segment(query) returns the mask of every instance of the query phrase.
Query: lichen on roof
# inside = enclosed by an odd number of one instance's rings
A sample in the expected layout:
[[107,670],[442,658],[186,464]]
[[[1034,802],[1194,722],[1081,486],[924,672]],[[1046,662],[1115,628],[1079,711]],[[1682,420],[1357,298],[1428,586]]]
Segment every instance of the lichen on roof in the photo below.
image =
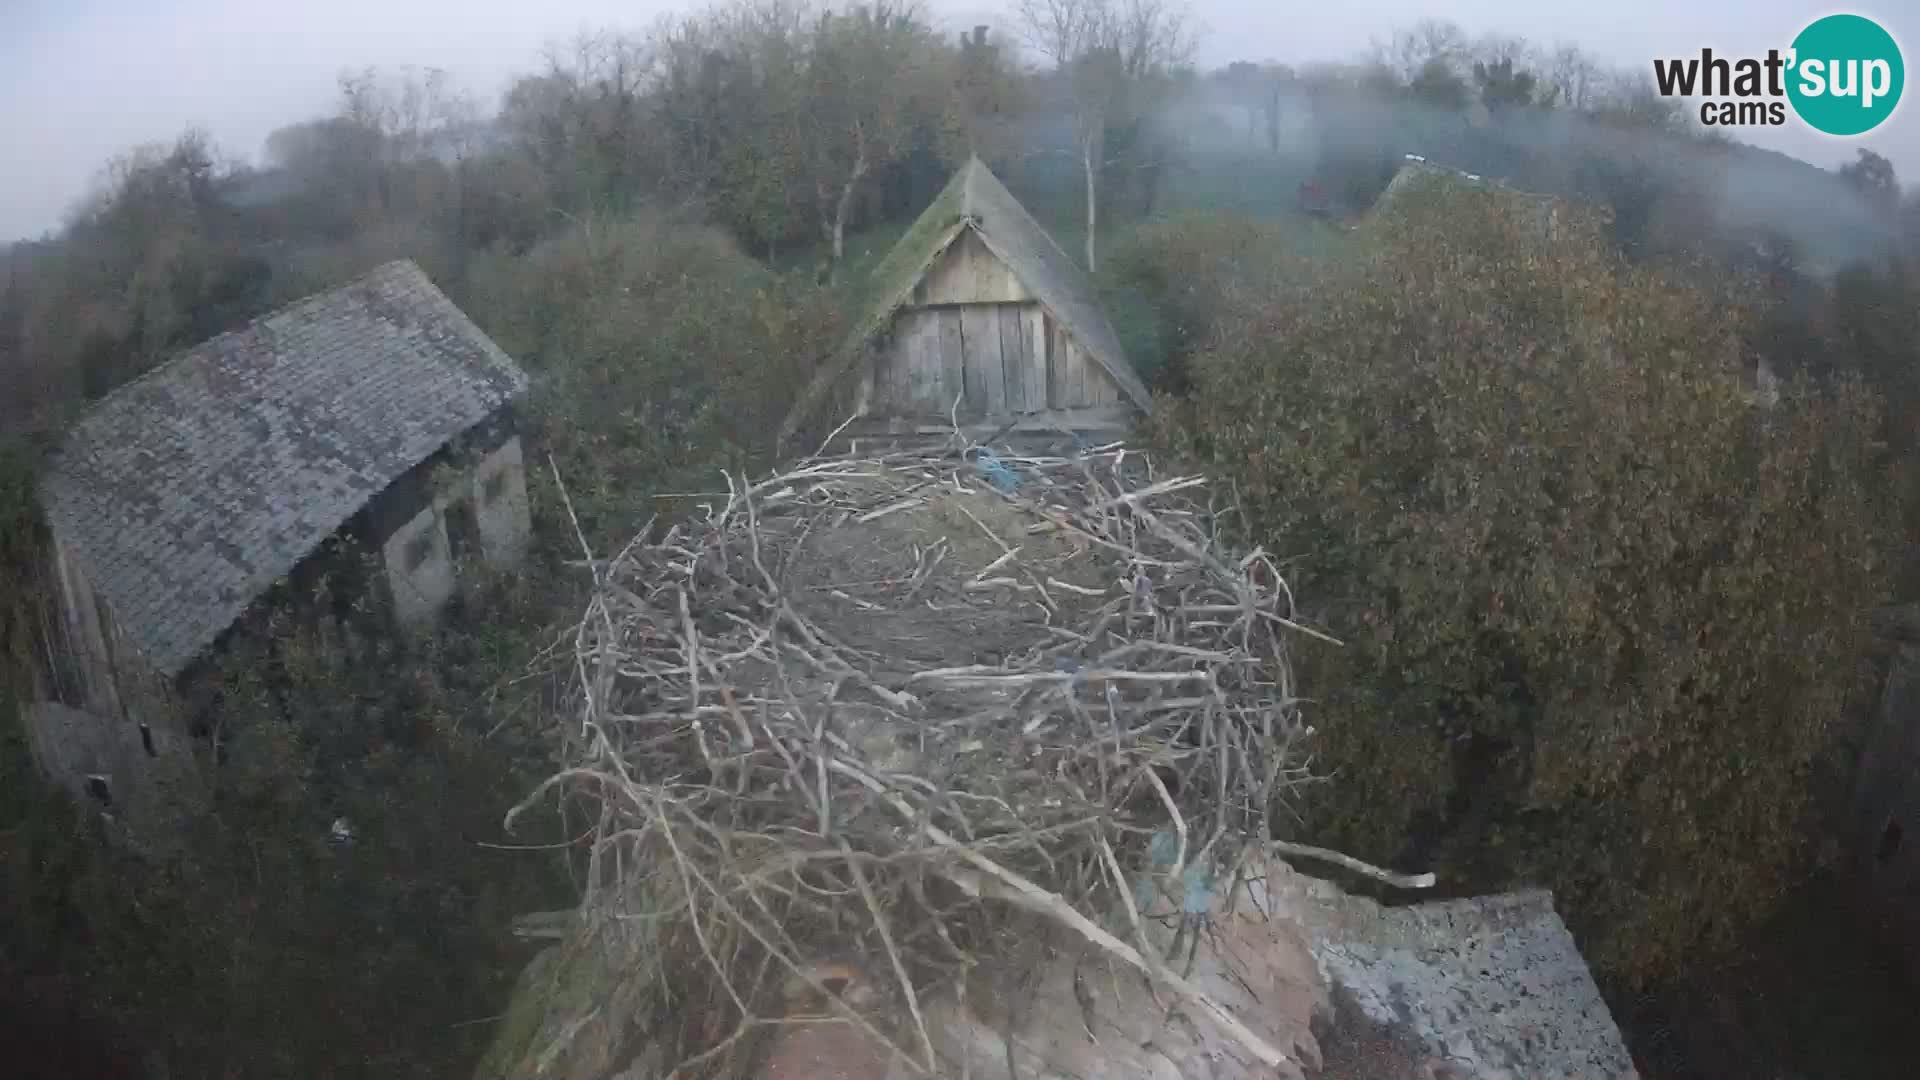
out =
[[399,261],[205,342],[109,394],[75,424],[41,483],[41,498],[58,539],[79,562],[121,628],[157,672],[175,675],[256,600],[394,480],[525,391],[527,376],[411,262]]

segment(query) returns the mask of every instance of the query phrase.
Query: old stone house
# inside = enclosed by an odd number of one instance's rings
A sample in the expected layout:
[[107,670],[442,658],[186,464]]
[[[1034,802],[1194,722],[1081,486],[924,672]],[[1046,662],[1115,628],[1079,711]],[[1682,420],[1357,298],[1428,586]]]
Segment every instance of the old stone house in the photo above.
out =
[[72,428],[44,473],[39,492],[52,538],[42,702],[29,709],[29,730],[41,768],[68,789],[131,815],[194,768],[183,690],[190,672],[246,614],[287,583],[313,574],[319,554],[359,570],[353,580],[402,623],[426,622],[456,593],[456,567],[469,561],[506,567],[521,558],[530,523],[522,456],[510,406],[528,386],[525,374],[410,262],[391,262],[340,288],[305,299],[187,351],[97,402]]
[[819,370],[785,423],[783,436],[815,420],[831,405],[835,421],[856,413],[860,432],[946,432],[953,423],[983,429],[1092,431],[1121,428],[1152,407],[1149,391],[1129,363],[1088,278],[981,161],[973,157],[962,167],[873,272],[864,314],[841,349]]

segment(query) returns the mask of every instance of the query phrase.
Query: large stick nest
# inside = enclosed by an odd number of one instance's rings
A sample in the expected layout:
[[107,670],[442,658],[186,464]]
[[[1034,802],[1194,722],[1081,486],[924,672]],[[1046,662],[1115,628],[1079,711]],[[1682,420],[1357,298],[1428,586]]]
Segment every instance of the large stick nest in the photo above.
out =
[[1153,922],[1193,925],[1236,884],[1249,852],[1265,847],[1271,811],[1305,772],[1286,639],[1297,631],[1291,596],[1272,557],[1223,551],[1201,478],[1159,476],[1147,457],[1114,444],[1061,458],[943,449],[813,459],[755,483],[734,479],[690,520],[637,538],[614,558],[591,558],[597,587],[578,631],[578,729],[569,766],[548,782],[599,802],[590,905],[643,919],[680,963],[677,1014],[708,1017],[673,1034],[685,1075],[739,1069],[755,1032],[789,1012],[795,991],[832,991],[834,961],[873,973],[886,991],[865,1009],[828,994],[827,1004],[925,1072],[939,1072],[922,1005],[1004,951],[1009,919],[1048,921],[1121,959],[1264,1056],[1277,1055],[1181,978],[1179,958],[1148,944]]

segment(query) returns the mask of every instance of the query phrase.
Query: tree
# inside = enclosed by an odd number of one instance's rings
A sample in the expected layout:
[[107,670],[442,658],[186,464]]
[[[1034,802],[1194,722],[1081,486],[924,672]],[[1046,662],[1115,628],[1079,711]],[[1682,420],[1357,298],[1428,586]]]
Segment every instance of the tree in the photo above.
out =
[[1171,0],[1017,0],[1015,12],[1030,44],[1053,63],[1055,83],[1064,89],[1085,184],[1086,256],[1089,271],[1097,266],[1098,178],[1104,166],[1107,129],[1117,118],[1142,116],[1160,83],[1191,58],[1196,43],[1186,13]]
[[1373,50],[1375,62],[1390,71],[1398,85],[1408,85],[1416,81],[1431,64],[1437,62],[1451,69],[1464,62],[1470,47],[1467,35],[1461,27],[1447,20],[1424,19],[1412,27],[1396,31],[1386,42],[1376,42]]
[[642,190],[668,184],[668,175],[681,159],[664,146],[649,98],[668,46],[661,40],[607,32],[580,34],[567,46],[547,50],[545,71],[520,79],[508,90],[498,125],[512,139],[517,151],[539,171],[557,208],[576,214],[590,209],[625,209]]
[[1248,61],[1234,61],[1215,75],[1218,84],[1224,89],[1229,100],[1244,112],[1247,124],[1246,133],[1249,146],[1255,142],[1256,122],[1264,92],[1264,78],[1261,66]]
[[1741,368],[1744,313],[1718,295],[1620,261],[1593,216],[1567,206],[1550,240],[1528,204],[1499,192],[1415,188],[1357,238],[1365,247],[1306,289],[1249,290],[1212,329],[1212,347],[1192,364],[1199,390],[1176,437],[1233,481],[1257,543],[1293,556],[1292,584],[1346,646],[1302,652],[1300,678],[1316,699],[1328,785],[1311,821],[1336,846],[1383,858],[1414,858],[1475,891],[1529,881],[1551,886],[1596,966],[1625,981],[1674,973],[1703,941],[1723,944],[1764,916],[1806,865],[1807,777],[1838,719],[1865,690],[1866,612],[1882,597],[1897,538],[1886,517],[1876,407],[1857,385],[1788,389],[1788,407],[1756,409]]
[[1884,157],[1866,148],[1858,148],[1856,161],[1840,166],[1838,174],[1871,204],[1879,208],[1891,211],[1899,205],[1900,189],[1892,163]]
[[1495,61],[1476,61],[1473,68],[1475,80],[1480,90],[1481,101],[1491,113],[1497,114],[1508,109],[1529,107],[1535,103],[1536,75],[1524,69],[1516,70],[1513,57],[1509,56]]
[[1428,105],[1451,112],[1458,112],[1467,106],[1470,95],[1468,85],[1447,61],[1435,58],[1426,62],[1408,88],[1414,98]]
[[911,9],[894,9],[884,5],[855,7],[847,14],[822,13],[808,42],[797,102],[795,156],[811,179],[822,224],[836,267],[844,255],[844,235],[856,191],[876,170],[896,161],[908,151],[917,132],[936,118],[942,103],[944,73],[937,66],[946,59],[936,51],[930,34]]
[[1688,124],[1685,109],[1678,100],[1660,94],[1655,86],[1637,73],[1615,71],[1603,73],[1597,84],[1588,89],[1589,112],[1604,124],[1617,129],[1676,133],[1684,130]]
[[1601,79],[1599,64],[1574,45],[1565,44],[1558,47],[1546,62],[1544,72],[1544,82],[1555,103],[1570,110],[1583,111],[1591,107],[1593,95]]
[[1247,137],[1250,145],[1256,141],[1256,132],[1261,132],[1271,151],[1277,152],[1279,144],[1279,120],[1282,101],[1289,87],[1295,83],[1294,71],[1286,65],[1273,63],[1260,64],[1244,61],[1235,61],[1217,73],[1214,78],[1225,90],[1230,100],[1246,113]]

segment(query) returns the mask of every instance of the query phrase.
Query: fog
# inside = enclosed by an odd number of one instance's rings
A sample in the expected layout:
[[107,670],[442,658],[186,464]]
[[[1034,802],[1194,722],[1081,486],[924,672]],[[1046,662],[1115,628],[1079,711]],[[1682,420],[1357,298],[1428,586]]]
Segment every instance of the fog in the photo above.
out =
[[[341,70],[412,65],[445,69],[458,86],[491,103],[516,75],[539,66],[542,47],[593,27],[642,28],[664,14],[696,5],[657,0],[336,0],[297,7],[215,0],[6,0],[0,14],[0,141],[8,167],[0,170],[0,241],[37,235],[56,226],[110,157],[137,144],[166,140],[191,126],[204,129],[227,154],[254,161],[271,130],[330,108]],[[1281,5],[1262,0],[1193,0],[1202,29],[1200,63],[1209,68],[1240,59],[1302,63],[1356,59],[1393,30],[1432,15],[1454,20],[1470,33],[1518,36],[1540,45],[1575,43],[1605,61],[1647,71],[1654,56],[1682,56],[1709,45],[1722,54],[1746,55],[1785,45],[1800,27],[1827,8],[1804,0],[1702,0],[1680,7],[1654,0],[1623,0],[1574,8],[1506,0],[1352,0],[1336,5]],[[1862,140],[1834,139],[1793,123],[1783,129],[1747,129],[1742,138],[1829,168],[1853,158],[1855,146],[1868,146],[1890,158],[1907,181],[1920,177],[1920,109],[1906,101],[1891,120]],[[932,8],[946,25],[1004,24],[999,0],[945,0]],[[1911,64],[1920,18],[1884,5],[1858,8],[1904,38]]]

